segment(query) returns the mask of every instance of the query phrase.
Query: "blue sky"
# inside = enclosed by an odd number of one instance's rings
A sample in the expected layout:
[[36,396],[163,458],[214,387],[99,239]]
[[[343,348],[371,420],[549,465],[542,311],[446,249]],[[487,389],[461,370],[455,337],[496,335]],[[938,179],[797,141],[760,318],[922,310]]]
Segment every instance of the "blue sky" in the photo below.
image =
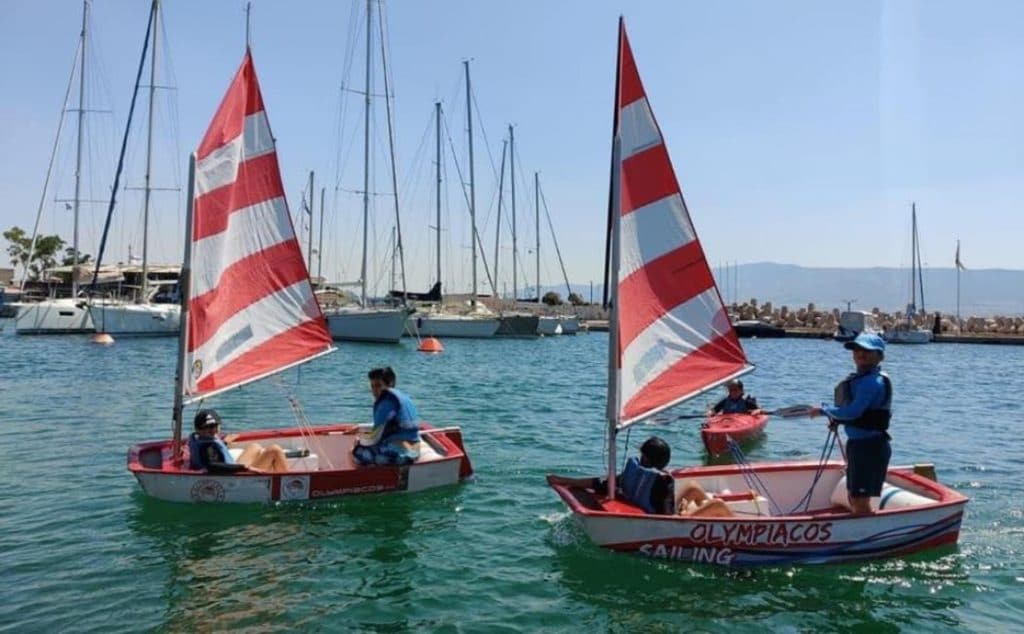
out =
[[[963,260],[971,268],[1024,268],[1019,241],[1024,232],[1024,122],[1024,32],[1024,3],[991,1],[972,7],[953,1],[831,3],[807,2],[413,2],[392,2],[386,7],[396,108],[399,171],[410,286],[432,282],[433,101],[443,100],[460,163],[465,170],[462,60],[471,59],[477,106],[477,198],[488,256],[492,258],[495,180],[480,133],[485,132],[496,162],[507,124],[515,124],[519,162],[520,256],[529,260],[523,273],[533,280],[531,174],[537,169],[573,283],[601,278],[617,16],[624,12],[637,62],[710,263],[766,260],[814,266],[909,266],[909,206],[917,200],[924,264],[950,267],[957,237],[963,241]],[[347,191],[361,187],[360,102],[349,96],[344,142],[339,145],[337,127],[344,58],[363,17],[349,2],[257,2],[253,6],[253,49],[294,212],[310,169],[330,188],[324,268],[331,279],[357,277],[359,199]],[[80,2],[5,0],[0,6],[0,157],[0,225],[32,225],[81,20]],[[197,145],[244,51],[244,1],[169,0],[163,10],[169,55],[160,68],[173,69],[178,135],[169,124],[169,90],[158,101],[157,185],[183,184],[186,153]],[[93,6],[94,57],[103,71],[94,99],[113,112],[91,115],[92,196],[104,197],[126,113],[148,10],[148,1],[104,0]],[[469,238],[451,159],[446,159],[452,187],[445,192],[445,282],[456,289],[467,285]],[[182,199],[178,193],[155,194],[153,257],[165,261],[180,259]],[[390,198],[377,196],[374,208],[374,283],[384,288],[392,213]],[[124,260],[128,242],[138,243],[139,194],[129,190],[115,225],[114,258]],[[42,228],[70,237],[70,214],[50,200]],[[98,204],[83,217],[83,248],[93,253],[104,210]],[[70,144],[62,147],[55,197],[67,197],[72,174]],[[133,134],[126,184],[141,185],[141,135]],[[542,284],[556,283],[561,276],[544,233]],[[375,116],[375,152],[383,156],[383,110]],[[385,163],[376,162],[375,189],[390,190]],[[361,38],[348,82],[362,83]],[[503,249],[501,284],[509,284],[510,250]],[[333,192],[338,155],[346,165],[339,191]]]

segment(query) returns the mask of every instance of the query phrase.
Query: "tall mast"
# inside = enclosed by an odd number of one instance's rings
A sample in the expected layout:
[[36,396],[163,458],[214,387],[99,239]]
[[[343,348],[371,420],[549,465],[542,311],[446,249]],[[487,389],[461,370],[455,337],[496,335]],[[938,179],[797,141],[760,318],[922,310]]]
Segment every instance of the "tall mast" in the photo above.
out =
[[920,310],[925,313],[925,305],[923,283],[923,267],[920,255],[920,240],[918,234],[916,219],[916,207],[912,206],[914,233],[916,245],[915,249],[916,251],[917,266],[919,293],[921,301]]
[[368,235],[369,203],[370,205],[369,188],[370,127],[371,91],[371,52],[372,30],[372,0],[367,0],[366,54],[365,67],[365,77],[364,144],[364,174],[363,197],[363,248],[361,270],[361,300],[364,307],[367,302],[367,279]]
[[81,51],[79,71],[79,88],[78,121],[75,178],[73,209],[73,257],[72,280],[72,297],[77,297],[78,293],[79,233],[80,196],[81,180],[81,169],[85,106],[85,75],[86,59],[87,25],[89,6],[89,0],[84,0],[80,47]]
[[[400,216],[400,211],[397,172],[391,104],[391,96],[389,82],[387,47],[385,41],[383,5],[380,9],[379,25],[385,101],[392,183],[392,187],[394,199],[395,221],[395,248],[397,249],[401,275],[402,304],[406,304],[407,299],[406,294],[407,288]],[[394,288],[395,284],[393,280],[390,287]]]
[[184,253],[179,281],[180,302],[181,308],[176,365],[175,384],[173,399],[172,430],[174,459],[180,461],[182,454],[181,446],[185,372],[187,371],[188,332],[191,283],[191,262],[195,172],[196,156],[193,152],[189,158],[185,228]]
[[[918,311],[918,278],[918,271],[916,271],[916,265],[918,265],[918,208],[915,203],[910,203],[910,307],[914,312]],[[910,315],[907,315],[907,319],[910,319]]]
[[535,212],[536,234],[535,252],[536,262],[536,278],[537,300],[538,305],[541,304],[540,279],[540,217],[539,212],[540,208],[539,199],[539,172],[535,172]]
[[313,215],[315,207],[314,200],[314,171],[311,170],[309,175],[308,214],[308,223],[309,227],[307,255],[307,275],[312,269],[312,260],[313,254],[312,250],[313,238]]
[[142,264],[141,301],[148,302],[148,223],[151,193],[152,143],[154,107],[154,99],[156,87],[157,45],[160,5],[160,0],[153,0],[153,9],[152,48],[151,57],[147,133],[146,164],[144,190]]
[[397,226],[392,226],[391,249],[391,263],[390,284],[390,288],[394,290],[396,283],[396,259],[398,247],[397,246],[397,237],[396,239]]
[[326,188],[321,188],[320,207],[320,215],[319,232],[317,256],[318,264],[317,271],[318,285],[322,282],[322,264],[323,242],[323,227],[325,211],[325,192]]
[[503,190],[507,144],[507,140],[503,145],[502,157],[500,166],[498,198],[496,227],[495,232],[495,250],[493,286],[495,297],[498,297],[497,288],[497,283],[499,271],[500,255],[500,226],[503,196]]
[[510,171],[511,191],[512,241],[512,274],[513,296],[515,302],[518,298],[517,275],[517,237],[516,214],[516,187],[515,168],[514,129],[510,123],[509,128]]
[[436,167],[436,251],[437,255],[436,262],[436,282],[441,282],[441,199],[441,187],[442,183],[441,170],[441,102],[435,102]]
[[471,231],[472,261],[472,305],[476,306],[477,290],[477,264],[476,243],[475,198],[474,158],[473,149],[472,108],[472,98],[469,65],[469,60],[464,61],[466,92],[467,114],[469,172]]

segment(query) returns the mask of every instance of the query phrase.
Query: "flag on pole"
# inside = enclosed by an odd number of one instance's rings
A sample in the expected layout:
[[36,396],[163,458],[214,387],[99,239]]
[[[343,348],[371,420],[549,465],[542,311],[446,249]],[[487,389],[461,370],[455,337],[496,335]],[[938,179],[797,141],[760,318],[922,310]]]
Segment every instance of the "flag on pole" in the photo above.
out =
[[955,259],[955,265],[958,270],[966,270],[966,267],[962,263],[960,256],[960,242],[958,239],[957,244]]

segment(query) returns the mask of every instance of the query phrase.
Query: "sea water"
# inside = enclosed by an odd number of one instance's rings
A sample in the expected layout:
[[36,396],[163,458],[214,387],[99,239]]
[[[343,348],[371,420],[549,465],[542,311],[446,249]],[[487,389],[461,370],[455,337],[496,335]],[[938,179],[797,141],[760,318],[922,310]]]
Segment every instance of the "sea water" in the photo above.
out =
[[[339,351],[302,368],[210,400],[225,418],[225,432],[295,424],[287,395],[297,396],[312,423],[369,420],[371,405],[365,371],[390,364],[426,420],[437,425],[460,425],[477,474],[471,482],[413,495],[375,495],[314,504],[234,507],[173,504],[146,499],[124,465],[129,445],[169,436],[176,340],[120,338],[112,347],[92,345],[87,337],[16,337],[6,321],[0,344],[0,631],[254,630],[627,631],[723,630],[742,631],[907,630],[1019,631],[1024,628],[1024,505],[1021,380],[1024,358],[1021,348],[942,344],[890,348],[885,366],[894,383],[893,463],[934,462],[940,480],[970,497],[958,547],[901,558],[845,565],[731,570],[617,554],[594,547],[545,483],[544,474],[595,475],[602,473],[607,336],[599,333],[531,340],[449,340],[443,355],[418,354],[409,339],[398,345],[340,344]],[[746,378],[747,387],[767,408],[826,400],[851,367],[850,354],[834,342],[810,340],[751,340],[743,343],[758,371]],[[817,459],[827,434],[823,420],[771,420],[764,440],[748,450],[749,460]],[[630,432],[630,452],[652,433],[671,442],[674,467],[703,462],[697,421],[671,421],[667,414]],[[673,411],[694,414],[719,396],[714,393]]]

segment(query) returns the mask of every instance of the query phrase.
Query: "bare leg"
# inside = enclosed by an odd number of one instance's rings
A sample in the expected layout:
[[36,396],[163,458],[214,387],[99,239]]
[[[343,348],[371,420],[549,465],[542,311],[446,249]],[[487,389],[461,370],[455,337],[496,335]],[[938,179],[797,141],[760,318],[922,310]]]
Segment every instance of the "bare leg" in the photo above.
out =
[[728,507],[725,502],[719,499],[711,499],[702,504],[695,510],[688,514],[692,516],[711,517],[729,517],[733,515],[732,511]]
[[849,499],[853,515],[868,515],[873,513],[870,507],[870,498],[858,496],[859,497],[849,496]]
[[283,473],[288,471],[287,461],[283,449],[279,446],[275,444],[261,451],[258,457],[249,465],[250,469],[272,473]]
[[236,460],[237,463],[247,467],[251,467],[263,451],[263,447],[258,443],[253,443],[246,446],[241,455]]
[[691,480],[685,482],[680,486],[680,490],[676,497],[676,508],[683,510],[691,502],[695,504],[700,505],[709,499],[706,493],[700,485],[696,482]]

